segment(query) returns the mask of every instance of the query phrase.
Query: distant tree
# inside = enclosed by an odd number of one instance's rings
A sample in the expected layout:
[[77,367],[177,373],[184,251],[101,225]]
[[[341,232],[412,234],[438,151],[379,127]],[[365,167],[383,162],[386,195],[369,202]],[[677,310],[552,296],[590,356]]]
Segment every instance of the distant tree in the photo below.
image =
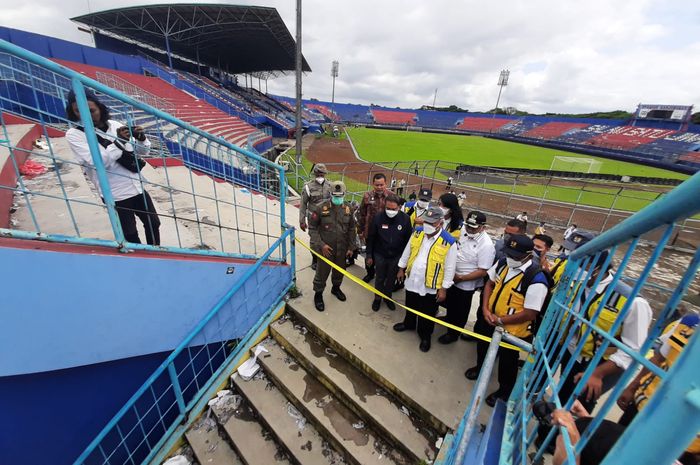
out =
[[694,124],[700,124],[700,112],[695,112],[697,113],[693,113],[691,117],[691,122]]

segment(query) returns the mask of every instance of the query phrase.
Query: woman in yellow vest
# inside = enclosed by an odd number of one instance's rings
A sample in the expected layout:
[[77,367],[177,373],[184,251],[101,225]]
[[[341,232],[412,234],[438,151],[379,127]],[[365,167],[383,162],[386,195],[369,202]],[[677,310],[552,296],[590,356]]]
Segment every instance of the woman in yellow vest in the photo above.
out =
[[[490,325],[490,337],[496,326],[501,326],[509,333],[522,339],[528,340],[532,337],[531,325],[541,310],[549,291],[548,279],[540,269],[538,263],[532,260],[534,243],[527,235],[512,235],[504,245],[505,261],[499,260],[488,272],[489,279],[484,288],[482,298],[484,320]],[[499,349],[498,390],[490,394],[486,399],[487,405],[494,406],[498,399],[507,400],[516,382],[518,367],[519,352],[511,349]],[[465,376],[472,380],[477,378],[485,359],[489,343],[479,340],[477,344],[477,365],[467,370]],[[527,271],[531,267],[535,267],[536,272]]]
[[[399,271],[396,280],[405,281],[406,297],[406,306],[410,308],[433,317],[437,314],[439,302],[445,301],[447,290],[453,283],[457,255],[454,238],[442,228],[443,211],[433,204],[423,215],[424,224],[415,229],[399,261]],[[430,349],[434,322],[424,318],[417,319],[416,314],[406,311],[404,321],[394,325],[393,329],[398,332],[416,329],[421,339],[419,347],[421,351],[426,352]]]
[[459,202],[456,195],[449,193],[445,193],[439,197],[438,205],[442,210],[444,215],[443,228],[458,241],[460,237],[462,227],[464,220],[463,212],[459,206]]

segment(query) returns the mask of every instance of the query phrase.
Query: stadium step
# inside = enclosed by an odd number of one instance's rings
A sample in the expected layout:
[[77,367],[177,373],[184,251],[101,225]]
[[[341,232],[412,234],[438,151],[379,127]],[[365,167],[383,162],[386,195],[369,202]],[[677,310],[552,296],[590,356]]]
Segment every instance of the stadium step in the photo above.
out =
[[201,418],[186,432],[185,436],[197,460],[200,464],[223,465],[243,465],[243,463],[238,457],[232,448],[220,434],[218,425],[214,419],[205,416]]
[[422,421],[414,416],[407,415],[408,411],[381,386],[366,376],[361,371],[335,352],[319,338],[301,325],[295,325],[291,319],[275,321],[270,327],[272,336],[288,353],[292,354],[302,367],[313,375],[337,398],[356,414],[367,420],[374,429],[381,432],[382,436],[416,462],[433,459],[436,453],[434,446],[437,434]]

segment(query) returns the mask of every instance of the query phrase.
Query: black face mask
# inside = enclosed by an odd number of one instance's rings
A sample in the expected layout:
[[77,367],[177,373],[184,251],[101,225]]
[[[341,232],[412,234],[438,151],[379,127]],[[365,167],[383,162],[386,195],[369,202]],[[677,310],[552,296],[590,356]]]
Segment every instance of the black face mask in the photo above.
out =
[[510,240],[511,236],[512,235],[508,233],[504,233],[503,237],[503,241],[506,242],[508,242]]

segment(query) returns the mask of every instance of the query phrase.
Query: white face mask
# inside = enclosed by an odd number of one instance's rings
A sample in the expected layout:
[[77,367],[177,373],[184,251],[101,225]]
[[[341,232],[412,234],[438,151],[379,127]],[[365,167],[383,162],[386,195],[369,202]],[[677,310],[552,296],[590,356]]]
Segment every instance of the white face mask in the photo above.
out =
[[564,252],[564,254],[568,256],[569,255],[574,251],[570,249],[566,249],[565,247]]
[[507,266],[511,269],[514,269],[520,267],[522,264],[522,262],[518,260],[513,259],[509,257],[506,257]]
[[398,211],[396,210],[392,210],[386,209],[385,211],[386,215],[390,218],[394,218],[398,213]]
[[424,223],[423,228],[424,231],[426,235],[430,235],[429,236],[433,234],[437,231],[437,228],[433,225],[428,223]]
[[428,202],[423,200],[419,200],[416,204],[417,208],[420,209],[425,210],[428,206]]
[[323,183],[325,179],[324,177],[316,177],[315,179],[319,184],[323,184]]
[[444,218],[445,217],[449,217],[450,213],[451,213],[449,209],[444,207],[440,207],[441,211],[442,210]]
[[479,233],[466,233],[466,236],[470,239],[475,239],[480,235],[480,231]]

